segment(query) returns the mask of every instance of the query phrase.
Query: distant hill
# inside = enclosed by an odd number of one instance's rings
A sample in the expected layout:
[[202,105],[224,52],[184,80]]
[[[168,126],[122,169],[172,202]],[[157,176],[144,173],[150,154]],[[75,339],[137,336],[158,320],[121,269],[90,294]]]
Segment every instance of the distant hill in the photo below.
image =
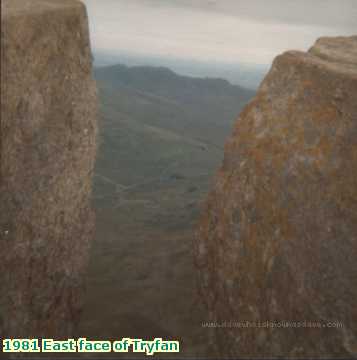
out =
[[181,76],[166,68],[160,67],[128,67],[124,65],[117,65],[95,69],[95,76],[99,86],[104,112],[108,113],[107,105],[146,124],[157,126],[221,146],[240,110],[255,93],[251,90],[231,84],[227,81],[222,79],[196,78]]
[[164,66],[174,71],[179,74],[194,77],[202,78],[206,77],[227,79],[230,83],[255,90],[259,85],[269,69],[269,64],[259,64],[243,63],[235,60],[232,64],[224,63],[217,63],[197,61],[190,59],[176,59],[171,57],[130,55],[122,52],[121,53],[102,51],[94,48],[94,67],[105,67],[114,65],[119,63],[131,66],[146,66],[157,67]]
[[95,72],[98,80],[104,81],[114,87],[119,86],[127,86],[160,95],[191,102],[199,100],[204,100],[208,96],[216,96],[220,97],[229,96],[236,96],[236,101],[242,95],[246,94],[251,97],[252,91],[239,86],[230,84],[227,80],[216,78],[198,78],[179,75],[167,68],[163,67],[138,66],[130,67],[123,65],[116,65],[102,68],[96,68]]

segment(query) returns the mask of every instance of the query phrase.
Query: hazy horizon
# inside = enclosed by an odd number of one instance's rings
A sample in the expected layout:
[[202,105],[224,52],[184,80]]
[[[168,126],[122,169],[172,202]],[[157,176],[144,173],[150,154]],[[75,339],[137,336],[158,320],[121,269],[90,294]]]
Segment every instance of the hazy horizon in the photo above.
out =
[[[320,36],[352,35],[357,33],[357,0],[317,0],[313,1],[301,0],[270,0],[268,5],[266,1],[258,0],[243,1],[239,0],[197,0],[193,2],[188,0],[83,0],[87,6],[89,17],[92,46],[97,65],[112,59],[113,62],[126,58],[125,64],[170,66],[175,71],[188,74],[209,75],[213,72],[225,78],[234,76],[235,72],[240,73],[238,69],[266,69],[277,54],[290,49],[306,51]],[[186,64],[197,64],[193,69]]]

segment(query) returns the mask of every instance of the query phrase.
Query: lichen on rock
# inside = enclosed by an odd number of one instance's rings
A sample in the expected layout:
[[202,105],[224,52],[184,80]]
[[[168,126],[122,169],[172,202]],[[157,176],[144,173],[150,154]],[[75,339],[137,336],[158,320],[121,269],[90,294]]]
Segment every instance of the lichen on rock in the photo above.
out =
[[[233,323],[230,327],[214,329],[215,339],[220,354],[226,357],[318,357],[357,356],[357,348],[357,205],[357,36],[321,39],[307,52],[289,51],[277,57],[252,102],[243,110],[225,147],[225,157],[203,211],[195,246],[195,258],[201,295],[207,306],[212,321]],[[282,326],[284,322],[301,322],[299,326],[293,323],[287,324],[283,327],[264,326],[268,320]]]

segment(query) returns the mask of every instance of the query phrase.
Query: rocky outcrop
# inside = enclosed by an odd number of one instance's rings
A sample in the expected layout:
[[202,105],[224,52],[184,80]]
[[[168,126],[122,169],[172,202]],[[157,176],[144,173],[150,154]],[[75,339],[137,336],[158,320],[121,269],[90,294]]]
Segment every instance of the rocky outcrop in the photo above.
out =
[[307,52],[289,51],[276,58],[269,73],[261,85],[255,98],[240,115],[232,135],[225,148],[225,156],[201,219],[198,238],[195,244],[195,258],[199,273],[199,283],[202,296],[208,307],[211,321],[219,323],[211,325],[221,355],[235,357],[315,357],[322,358],[342,356],[348,357],[357,356],[357,101],[357,36],[345,38],[322,38]]
[[91,58],[86,11],[82,3],[72,0],[4,0],[1,4],[1,114],[0,250],[0,337],[67,337],[73,333],[81,305],[81,295],[88,252],[88,245],[92,235],[93,217],[90,207],[91,179],[96,147],[96,92],[91,73]]

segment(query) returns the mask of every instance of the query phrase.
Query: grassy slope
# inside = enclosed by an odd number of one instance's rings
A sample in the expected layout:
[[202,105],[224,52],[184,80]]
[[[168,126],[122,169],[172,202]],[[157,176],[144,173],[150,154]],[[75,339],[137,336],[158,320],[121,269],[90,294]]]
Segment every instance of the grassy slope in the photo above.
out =
[[122,65],[98,70],[96,74],[101,104],[101,125],[100,146],[96,168],[94,203],[97,214],[97,230],[90,269],[88,294],[81,331],[82,336],[101,338],[115,338],[127,336],[150,338],[156,337],[179,338],[183,343],[183,356],[204,356],[207,350],[207,331],[200,326],[205,317],[196,299],[194,273],[191,250],[192,240],[201,202],[208,190],[211,179],[222,159],[224,139],[230,132],[233,123],[243,105],[253,94],[249,91],[231,85],[224,80],[183,78],[166,69],[158,68],[127,68]]

